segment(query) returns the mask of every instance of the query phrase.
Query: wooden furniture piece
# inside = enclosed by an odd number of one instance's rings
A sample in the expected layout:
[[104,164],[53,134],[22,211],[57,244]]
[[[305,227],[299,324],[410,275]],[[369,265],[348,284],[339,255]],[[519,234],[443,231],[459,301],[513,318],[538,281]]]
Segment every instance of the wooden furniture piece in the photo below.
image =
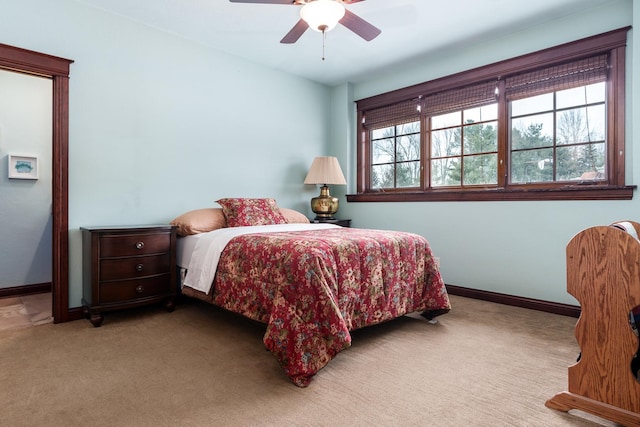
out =
[[83,297],[82,302],[85,315],[95,327],[99,327],[104,319],[103,312],[129,308],[164,301],[167,311],[173,311],[177,291],[175,255],[176,251],[176,228],[168,225],[154,225],[152,226],[105,227],[82,227],[83,249]]
[[311,223],[326,223],[338,225],[342,227],[350,227],[351,219],[336,219],[338,218],[328,219],[316,218],[311,220]]
[[[639,348],[639,338],[633,332],[630,322],[630,311],[640,305],[640,242],[627,232],[612,226],[598,226],[584,230],[573,237],[566,248],[567,264],[567,291],[581,303],[581,314],[576,326],[575,334],[582,353],[578,362],[568,368],[568,391],[560,392],[546,402],[547,407],[565,412],[576,409],[628,426],[640,426],[640,383],[632,371],[632,361]],[[640,236],[640,224],[629,221],[636,232]]]

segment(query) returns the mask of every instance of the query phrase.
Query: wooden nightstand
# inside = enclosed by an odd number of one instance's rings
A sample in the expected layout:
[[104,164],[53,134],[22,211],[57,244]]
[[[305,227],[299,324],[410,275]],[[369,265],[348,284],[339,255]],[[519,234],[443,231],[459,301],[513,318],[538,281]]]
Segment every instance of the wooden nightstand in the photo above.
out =
[[317,218],[313,219],[310,219],[311,223],[326,223],[338,225],[344,227],[350,227],[351,219],[339,219],[335,218],[331,219],[324,219]]
[[82,227],[83,251],[83,295],[82,302],[85,314],[96,328],[100,326],[104,318],[103,312],[151,304],[164,301],[167,311],[173,311],[175,306],[176,288],[176,266],[175,262],[176,240],[176,228],[168,225],[147,226],[101,227]]

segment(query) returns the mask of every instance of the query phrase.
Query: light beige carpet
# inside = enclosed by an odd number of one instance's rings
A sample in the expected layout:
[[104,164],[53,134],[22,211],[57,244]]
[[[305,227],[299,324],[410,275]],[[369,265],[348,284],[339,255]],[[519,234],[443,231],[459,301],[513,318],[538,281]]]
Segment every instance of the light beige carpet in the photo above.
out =
[[95,328],[86,320],[0,332],[0,425],[7,426],[380,426],[420,425],[441,426],[595,426],[612,424],[578,412],[567,414],[545,408],[544,401],[567,386],[567,366],[575,362],[579,350],[573,334],[576,319],[459,297],[452,297],[453,310],[433,325],[416,315],[354,332],[352,347],[341,353],[318,374],[308,388],[298,388],[289,381],[260,341],[265,327],[192,299],[169,314],[159,306],[107,314],[102,328]]

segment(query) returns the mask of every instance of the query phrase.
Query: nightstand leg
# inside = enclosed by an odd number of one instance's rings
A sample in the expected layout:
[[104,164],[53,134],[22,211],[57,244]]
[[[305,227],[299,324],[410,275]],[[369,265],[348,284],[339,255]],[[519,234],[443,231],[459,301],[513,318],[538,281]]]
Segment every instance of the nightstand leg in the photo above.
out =
[[88,307],[87,306],[83,306],[83,313],[85,318],[89,319],[93,326],[95,327],[99,327],[104,319],[104,318],[103,314],[99,312],[93,311]]
[[168,298],[165,304],[165,307],[166,311],[171,312],[173,312],[175,308],[175,300],[173,297],[169,297],[171,298]]
[[91,313],[89,317],[90,322],[91,322],[94,327],[100,327],[104,319],[104,315],[101,313]]

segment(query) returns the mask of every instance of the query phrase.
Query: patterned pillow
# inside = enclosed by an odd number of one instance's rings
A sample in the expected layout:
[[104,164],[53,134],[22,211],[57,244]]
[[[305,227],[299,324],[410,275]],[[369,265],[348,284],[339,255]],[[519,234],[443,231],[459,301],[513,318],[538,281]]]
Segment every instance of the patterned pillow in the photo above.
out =
[[288,223],[280,211],[275,200],[271,198],[254,199],[248,198],[224,198],[217,201],[222,207],[227,223],[227,227],[250,226],[280,224]]

